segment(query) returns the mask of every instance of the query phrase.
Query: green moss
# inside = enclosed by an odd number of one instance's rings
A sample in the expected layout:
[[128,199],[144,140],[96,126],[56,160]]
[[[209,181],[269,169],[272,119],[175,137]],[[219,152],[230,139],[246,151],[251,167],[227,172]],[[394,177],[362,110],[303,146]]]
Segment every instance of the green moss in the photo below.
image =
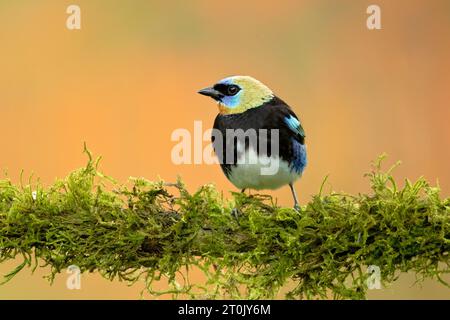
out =
[[[155,294],[172,293],[175,299],[180,295],[193,298],[273,298],[289,283],[287,298],[325,298],[331,295],[335,298],[364,298],[367,290],[366,282],[368,275],[365,271],[368,265],[380,266],[383,284],[395,281],[400,272],[415,272],[418,279],[433,278],[447,285],[440,276],[448,272],[450,240],[450,199],[441,199],[438,187],[432,187],[423,179],[413,182],[405,181],[404,187],[399,187],[392,178],[391,170],[381,171],[381,157],[367,176],[372,188],[372,193],[355,195],[319,192],[299,213],[290,208],[278,207],[269,196],[234,194],[231,200],[225,200],[213,185],[205,185],[194,193],[189,193],[181,181],[174,184],[135,179],[121,185],[97,170],[97,163],[87,150],[89,158],[87,166],[46,188],[39,183],[19,187],[6,180],[0,180],[0,263],[22,255],[24,262],[5,277],[8,282],[25,266],[37,267],[39,260],[51,268],[50,280],[70,265],[76,265],[84,272],[98,272],[108,280],[118,279],[133,282],[143,279],[149,292]],[[189,270],[199,268],[205,275],[205,283],[190,283]],[[162,292],[155,291],[155,283],[163,279],[169,282],[169,290]],[[237,220],[231,211],[236,206],[241,213]],[[31,195],[36,189],[36,199]]]

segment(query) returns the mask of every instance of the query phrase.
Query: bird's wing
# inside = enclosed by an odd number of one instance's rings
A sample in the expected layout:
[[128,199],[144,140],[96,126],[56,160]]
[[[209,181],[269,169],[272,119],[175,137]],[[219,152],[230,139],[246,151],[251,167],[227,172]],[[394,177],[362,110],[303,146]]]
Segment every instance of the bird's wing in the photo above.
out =
[[307,163],[305,140],[305,132],[299,119],[290,107],[280,99],[272,106],[272,117],[274,124],[280,131],[280,141],[279,150],[280,156],[291,164],[297,173],[302,173]]
[[262,107],[261,111],[257,112],[265,112],[265,114],[262,127],[273,129],[280,129],[282,135],[288,136],[292,137],[302,144],[304,144],[305,136],[305,132],[299,119],[291,108],[284,101],[279,98],[275,96],[272,100]]

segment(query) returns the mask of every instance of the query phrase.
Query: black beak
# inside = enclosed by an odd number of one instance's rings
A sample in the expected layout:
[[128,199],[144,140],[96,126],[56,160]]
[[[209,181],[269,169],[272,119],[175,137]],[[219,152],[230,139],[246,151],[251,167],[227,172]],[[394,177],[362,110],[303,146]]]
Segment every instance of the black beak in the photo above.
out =
[[216,100],[219,100],[224,97],[224,95],[218,91],[211,87],[207,87],[207,88],[202,89],[198,91],[198,93],[203,95],[208,96]]

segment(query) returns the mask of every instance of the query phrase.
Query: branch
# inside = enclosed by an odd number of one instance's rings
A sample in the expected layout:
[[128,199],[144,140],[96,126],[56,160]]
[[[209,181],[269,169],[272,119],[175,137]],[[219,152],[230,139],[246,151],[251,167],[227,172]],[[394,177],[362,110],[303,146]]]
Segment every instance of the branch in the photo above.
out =
[[[232,199],[227,200],[211,185],[205,185],[194,193],[189,193],[181,181],[174,184],[131,178],[127,184],[120,184],[98,171],[98,164],[87,150],[89,157],[87,166],[74,172],[46,188],[38,182],[19,187],[7,180],[0,180],[0,263],[22,255],[24,262],[5,277],[5,282],[11,280],[23,267],[51,266],[50,280],[70,265],[76,265],[84,272],[98,272],[109,280],[118,279],[131,282],[144,280],[148,291],[154,295],[168,293],[196,298],[273,298],[288,284],[287,298],[325,298],[331,295],[335,298],[364,298],[367,290],[367,266],[374,265],[380,268],[382,282],[386,285],[394,281],[400,272],[414,271],[419,279],[432,278],[448,286],[442,279],[442,275],[449,272],[450,224],[450,199],[441,199],[439,189],[431,186],[422,178],[413,183],[406,180],[402,189],[395,183],[390,171],[381,171],[381,157],[367,176],[373,191],[369,194],[352,195],[332,192],[324,194],[323,187],[301,211],[280,207],[268,196],[233,193]],[[188,273],[193,268],[202,270],[206,280],[200,284],[191,284]],[[169,283],[169,290],[162,292],[154,290],[154,283],[164,278]],[[236,206],[240,213],[237,220],[231,212]]]

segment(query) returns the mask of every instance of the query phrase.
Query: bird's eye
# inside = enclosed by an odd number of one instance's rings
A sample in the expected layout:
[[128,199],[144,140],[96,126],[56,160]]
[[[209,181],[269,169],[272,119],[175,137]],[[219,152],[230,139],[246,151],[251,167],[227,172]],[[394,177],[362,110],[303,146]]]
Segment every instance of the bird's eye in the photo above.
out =
[[238,86],[234,85],[230,85],[227,89],[227,95],[232,96],[237,94],[240,90],[240,88]]

